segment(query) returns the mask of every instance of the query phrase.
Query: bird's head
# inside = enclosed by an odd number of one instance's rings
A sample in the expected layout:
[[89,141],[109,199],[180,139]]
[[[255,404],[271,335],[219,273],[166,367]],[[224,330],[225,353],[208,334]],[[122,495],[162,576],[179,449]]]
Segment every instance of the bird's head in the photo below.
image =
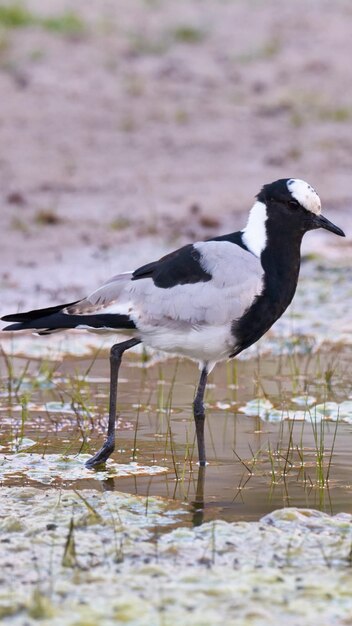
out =
[[292,179],[281,179],[269,184],[265,184],[257,196],[257,200],[250,213],[247,225],[243,232],[243,239],[248,248],[259,257],[266,246],[270,232],[275,232],[277,236],[286,235],[300,239],[304,233],[314,229],[323,228],[341,236],[345,236],[343,231],[327,219],[321,213],[321,201],[313,187],[303,180],[291,178]]

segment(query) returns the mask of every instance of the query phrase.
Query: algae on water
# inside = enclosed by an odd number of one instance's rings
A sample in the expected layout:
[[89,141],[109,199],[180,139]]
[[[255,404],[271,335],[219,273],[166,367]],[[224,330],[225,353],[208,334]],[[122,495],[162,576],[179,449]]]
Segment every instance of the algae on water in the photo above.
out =
[[21,526],[1,528],[0,556],[4,572],[0,597],[1,624],[38,626],[38,619],[43,626],[76,626],[80,624],[111,626],[120,623],[137,626],[188,624],[186,626],[255,625],[284,622],[289,625],[310,626],[324,618],[324,624],[344,626],[352,610],[352,573],[351,566],[352,516],[343,513],[334,517],[312,510],[284,509],[271,513],[258,522],[227,523],[217,520],[196,528],[188,527],[187,509],[160,498],[143,498],[114,492],[43,490],[31,488],[5,488],[0,503],[0,515],[4,521],[15,512]]

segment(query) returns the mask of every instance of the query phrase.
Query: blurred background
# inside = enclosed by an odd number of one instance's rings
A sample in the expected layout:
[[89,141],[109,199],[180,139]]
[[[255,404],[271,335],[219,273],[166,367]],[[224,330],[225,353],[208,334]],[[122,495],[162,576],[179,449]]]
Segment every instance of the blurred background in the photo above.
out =
[[[131,269],[185,242],[241,228],[254,197],[263,184],[284,176],[308,179],[322,197],[325,214],[351,233],[352,91],[352,3],[348,0],[294,0],[177,0],[49,0],[28,0],[21,2],[0,2],[0,281],[2,297],[1,312],[75,299],[94,289],[99,282],[120,271]],[[351,241],[312,233],[307,238],[307,249],[345,257],[351,253]]]

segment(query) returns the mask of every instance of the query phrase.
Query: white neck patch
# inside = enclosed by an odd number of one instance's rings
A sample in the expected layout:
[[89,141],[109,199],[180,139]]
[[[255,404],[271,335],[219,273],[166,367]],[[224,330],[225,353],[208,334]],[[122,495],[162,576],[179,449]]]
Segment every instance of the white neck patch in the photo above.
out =
[[290,179],[287,183],[287,187],[293,198],[299,202],[305,209],[317,215],[321,214],[321,202],[319,197],[315,190],[306,182],[300,179]]
[[242,239],[249,251],[253,253],[255,256],[260,257],[262,252],[266,248],[267,238],[266,225],[267,215],[266,206],[263,202],[256,201],[250,212],[247,224],[245,228],[242,232]]

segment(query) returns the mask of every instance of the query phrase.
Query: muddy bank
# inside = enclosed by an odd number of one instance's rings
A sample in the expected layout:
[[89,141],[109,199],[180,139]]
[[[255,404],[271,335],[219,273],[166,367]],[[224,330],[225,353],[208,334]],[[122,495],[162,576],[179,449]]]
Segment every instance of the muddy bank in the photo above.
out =
[[[169,2],[95,0],[91,2],[54,0],[46,7],[37,0],[26,0],[20,10],[0,13],[0,144],[1,312],[78,298],[111,275],[143,263],[187,241],[241,228],[253,198],[263,183],[282,177],[298,176],[312,183],[321,195],[327,214],[351,234],[350,156],[352,152],[351,73],[350,3],[343,0],[307,4],[302,0],[292,3],[268,1],[219,3],[214,0]],[[351,254],[350,243],[317,238],[315,232],[310,238],[309,249],[341,249],[344,257]]]

